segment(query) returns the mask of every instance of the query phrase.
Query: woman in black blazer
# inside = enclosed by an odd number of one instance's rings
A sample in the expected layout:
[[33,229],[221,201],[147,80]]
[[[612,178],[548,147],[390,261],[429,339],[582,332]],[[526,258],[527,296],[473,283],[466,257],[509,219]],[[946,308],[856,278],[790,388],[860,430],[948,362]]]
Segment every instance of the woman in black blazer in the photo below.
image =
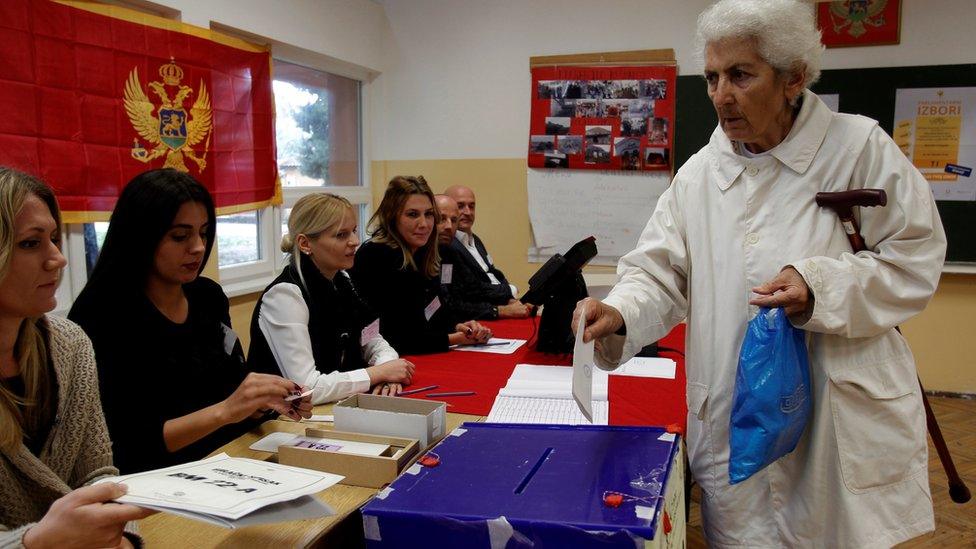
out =
[[358,249],[350,274],[365,301],[380,316],[380,332],[400,354],[421,354],[447,351],[450,345],[485,343],[491,336],[491,331],[475,321],[456,322],[454,314],[440,296],[440,261],[435,228],[439,217],[430,188],[422,177],[397,176],[391,180],[379,207],[370,220],[371,238]]

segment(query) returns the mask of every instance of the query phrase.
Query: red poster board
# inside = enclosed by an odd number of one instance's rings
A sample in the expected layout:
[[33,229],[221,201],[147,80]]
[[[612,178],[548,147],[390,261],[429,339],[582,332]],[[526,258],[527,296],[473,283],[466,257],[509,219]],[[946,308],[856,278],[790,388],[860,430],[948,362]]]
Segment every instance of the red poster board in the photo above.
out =
[[611,170],[640,170],[671,171],[674,129],[676,66],[631,66],[609,67],[578,66],[570,67],[536,67],[531,69],[532,79],[530,131],[528,150],[528,166],[538,168]]

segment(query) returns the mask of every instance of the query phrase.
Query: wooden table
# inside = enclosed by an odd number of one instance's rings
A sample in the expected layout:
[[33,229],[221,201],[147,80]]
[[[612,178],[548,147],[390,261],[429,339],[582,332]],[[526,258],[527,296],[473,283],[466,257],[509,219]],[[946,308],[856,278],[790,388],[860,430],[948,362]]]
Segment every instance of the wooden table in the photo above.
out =
[[[219,547],[306,547],[323,543],[325,536],[345,519],[360,508],[378,492],[374,489],[338,484],[317,494],[318,498],[336,511],[335,515],[318,519],[298,520],[282,523],[248,527],[236,530],[231,530],[165,513],[159,513],[139,522],[140,533],[148,547],[198,548]],[[333,424],[304,421],[300,423],[282,420],[266,421],[257,428],[216,450],[214,454],[223,452],[231,456],[274,461],[276,456],[249,449],[250,445],[270,433],[280,431],[303,433],[307,426],[331,430]],[[483,416],[447,413],[447,432],[451,431],[463,422],[484,420]],[[332,404],[315,407],[314,414],[332,414]]]

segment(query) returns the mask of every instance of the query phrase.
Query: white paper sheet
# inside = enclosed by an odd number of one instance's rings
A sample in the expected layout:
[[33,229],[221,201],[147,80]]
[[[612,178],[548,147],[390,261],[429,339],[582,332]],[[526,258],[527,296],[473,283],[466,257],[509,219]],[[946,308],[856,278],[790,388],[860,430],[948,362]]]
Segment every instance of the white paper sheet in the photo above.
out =
[[[308,496],[332,486],[342,480],[343,476],[295,467],[219,454],[210,458],[162,469],[103,479],[97,482],[122,482],[128,486],[128,493],[115,501],[167,511],[171,510],[186,516],[212,522],[227,519],[221,524],[228,526],[245,516],[273,504],[295,500],[303,496]],[[281,520],[291,520],[290,516]]]
[[[505,387],[499,391],[499,395],[505,396],[573,399],[572,390],[573,368],[565,366],[518,364],[514,370]],[[608,372],[598,369],[592,369],[592,401],[608,401]]]
[[487,345],[459,345],[452,347],[452,350],[489,353],[498,354],[513,354],[519,348],[526,343],[526,340],[520,339],[512,339],[496,338],[492,337],[487,343]]
[[303,496],[293,500],[269,505],[235,520],[205,514],[186,512],[176,509],[142,504],[142,507],[150,508],[191,519],[205,522],[226,528],[233,529],[256,525],[277,523],[295,520],[311,519],[334,515],[335,511],[330,506],[319,500],[314,496]]
[[596,236],[600,256],[618,257],[634,249],[641,233],[655,207],[658,198],[670,184],[670,175],[665,172],[634,172],[555,170],[535,169],[529,168],[527,172],[528,211],[536,250],[531,252],[565,253],[574,243],[588,236]]
[[279,446],[294,446],[335,452],[377,456],[381,455],[389,449],[389,445],[362,442],[318,437],[311,437],[285,432],[273,432],[248,447],[253,450],[277,453]]
[[594,349],[594,340],[584,344],[584,331],[586,323],[586,310],[585,305],[580,311],[579,321],[576,330],[573,357],[573,368],[572,391],[573,396],[580,409],[581,413],[592,423],[593,419],[592,405],[593,383],[593,372],[595,368]]
[[624,375],[638,377],[648,377],[668,379],[674,379],[676,374],[676,363],[670,359],[658,357],[634,357],[610,373],[610,375]]
[[492,423],[519,423],[542,424],[579,425],[595,424],[600,425],[607,425],[609,408],[607,400],[591,402],[592,422],[584,416],[576,402],[571,398],[549,398],[504,396],[499,393],[485,422]]

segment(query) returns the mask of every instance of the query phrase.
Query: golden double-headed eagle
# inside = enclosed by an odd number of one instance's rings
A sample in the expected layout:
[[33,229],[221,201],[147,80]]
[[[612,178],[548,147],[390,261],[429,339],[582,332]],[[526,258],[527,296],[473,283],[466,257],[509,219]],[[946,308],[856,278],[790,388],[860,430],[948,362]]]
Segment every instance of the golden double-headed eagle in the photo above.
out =
[[830,2],[829,11],[834,32],[839,33],[846,27],[849,35],[855,38],[862,36],[867,32],[866,26],[879,27],[885,25],[885,20],[882,14],[887,4],[887,0],[847,0]]
[[[191,87],[180,84],[184,71],[172,61],[160,67],[159,74],[163,81],[152,81],[147,86],[162,100],[158,107],[152,102],[144,91],[140,82],[137,67],[132,69],[124,87],[124,106],[133,128],[141,138],[148,142],[152,150],[148,150],[140,143],[139,138],[134,138],[131,156],[137,160],[147,163],[165,154],[164,167],[189,172],[183,158],[191,159],[202,173],[206,167],[205,155],[209,148],[212,125],[212,111],[210,99],[202,79],[194,102],[188,115],[184,107],[184,102],[193,92]],[[177,87],[175,97],[171,100],[165,86]],[[203,150],[198,153],[193,147],[205,141]]]

